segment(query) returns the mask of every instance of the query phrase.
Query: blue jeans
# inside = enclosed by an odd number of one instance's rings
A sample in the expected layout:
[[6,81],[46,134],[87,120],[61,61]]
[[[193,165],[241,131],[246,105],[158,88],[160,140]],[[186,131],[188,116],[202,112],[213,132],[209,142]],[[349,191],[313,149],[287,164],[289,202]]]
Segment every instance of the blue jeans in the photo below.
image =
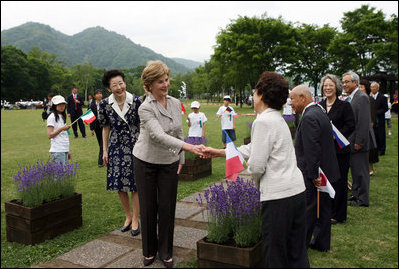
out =
[[53,157],[53,161],[58,162],[65,164],[67,163],[68,159],[68,152],[51,152],[51,153]]

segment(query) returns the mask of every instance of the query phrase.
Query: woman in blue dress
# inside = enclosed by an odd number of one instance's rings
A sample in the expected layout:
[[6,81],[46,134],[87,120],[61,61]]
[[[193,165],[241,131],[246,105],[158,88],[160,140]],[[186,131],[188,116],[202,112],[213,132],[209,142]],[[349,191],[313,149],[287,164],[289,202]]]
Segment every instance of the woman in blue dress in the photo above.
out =
[[[117,191],[126,215],[125,223],[121,228],[121,232],[131,231],[132,236],[136,236],[140,233],[139,220],[139,200],[133,170],[133,148],[137,140],[139,133],[139,122],[138,109],[141,103],[139,97],[133,95],[126,91],[126,86],[124,73],[117,69],[113,69],[104,73],[103,80],[103,84],[112,94],[100,103],[99,117],[99,121],[103,127],[103,161],[107,168],[107,190]],[[128,192],[132,192],[131,198],[132,202],[132,210],[131,212]]]

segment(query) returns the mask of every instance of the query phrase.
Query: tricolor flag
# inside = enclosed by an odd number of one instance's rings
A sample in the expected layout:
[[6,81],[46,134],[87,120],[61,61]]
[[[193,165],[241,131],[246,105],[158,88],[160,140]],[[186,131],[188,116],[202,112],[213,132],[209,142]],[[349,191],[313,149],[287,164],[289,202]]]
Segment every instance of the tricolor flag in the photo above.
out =
[[332,122],[331,122],[333,133],[333,135],[338,144],[338,145],[341,149],[349,145],[350,143],[340,131],[334,126]]
[[235,182],[238,176],[238,173],[244,169],[243,163],[244,159],[241,154],[235,146],[225,130],[223,130],[226,136],[226,147],[225,151],[226,155],[226,178]]
[[182,114],[186,114],[186,111],[182,103],[181,104],[181,108]]
[[232,108],[228,107],[227,107],[225,111],[231,112],[232,110]]
[[236,118],[242,115],[240,114],[236,114],[232,117]]
[[90,108],[88,111],[81,116],[80,117],[84,122],[85,124],[89,124],[93,122],[96,118],[94,114]]
[[319,190],[323,192],[327,192],[331,198],[334,198],[335,196],[335,191],[330,183],[327,178],[323,171],[319,167],[319,175],[321,178],[321,185]]

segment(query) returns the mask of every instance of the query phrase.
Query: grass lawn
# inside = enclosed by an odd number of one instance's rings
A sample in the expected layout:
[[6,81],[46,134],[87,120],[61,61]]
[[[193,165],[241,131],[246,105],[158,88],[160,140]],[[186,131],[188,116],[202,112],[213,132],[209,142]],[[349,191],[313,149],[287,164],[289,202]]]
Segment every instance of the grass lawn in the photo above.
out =
[[[50,260],[90,241],[105,235],[120,227],[124,221],[123,210],[116,192],[106,191],[106,168],[97,167],[98,144],[95,136],[91,136],[88,126],[86,126],[87,139],[70,137],[70,145],[73,160],[78,160],[80,164],[77,192],[82,193],[83,205],[83,224],[81,228],[34,246],[27,246],[6,241],[6,228],[4,203],[17,197],[17,191],[13,181],[13,176],[17,171],[19,162],[22,166],[34,164],[38,160],[48,160],[50,143],[46,135],[46,123],[41,120],[41,110],[23,110],[7,111],[1,110],[1,268],[30,267]],[[375,164],[375,175],[371,178],[370,189],[370,208],[348,208],[348,221],[344,224],[338,224],[332,227],[332,249],[330,253],[320,253],[309,249],[309,258],[312,267],[398,267],[398,124],[398,119],[393,118],[393,136],[387,136],[387,155],[380,157],[379,163]],[[179,182],[178,200],[198,191],[223,178],[225,174],[225,159],[213,159],[213,175],[191,182]],[[220,105],[203,104],[201,110],[208,117],[207,130],[208,145],[218,148],[222,147],[220,122],[215,115]],[[253,121],[254,117],[241,116],[236,119],[237,146],[243,144],[243,139],[249,135],[250,131],[246,123]],[[252,108],[245,106],[241,108],[233,106],[238,114],[253,113]],[[186,266],[195,267],[197,262],[193,261]],[[190,110],[188,101],[185,105],[188,114]],[[188,127],[184,123],[184,133],[187,134]]]

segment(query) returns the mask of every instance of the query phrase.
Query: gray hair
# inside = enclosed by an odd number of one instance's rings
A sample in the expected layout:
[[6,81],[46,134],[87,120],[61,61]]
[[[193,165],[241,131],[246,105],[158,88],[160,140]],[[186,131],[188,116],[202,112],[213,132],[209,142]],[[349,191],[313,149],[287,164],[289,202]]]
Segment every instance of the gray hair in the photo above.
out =
[[360,80],[359,76],[354,72],[353,71],[349,71],[349,72],[344,73],[342,77],[347,76],[345,75],[350,75],[352,80],[353,81],[357,81],[357,85],[359,86]]
[[379,83],[375,81],[371,83],[370,86],[374,84],[376,84],[379,90],[380,86]]
[[337,97],[341,95],[342,93],[342,86],[341,81],[336,75],[330,74],[326,74],[326,75],[322,77],[320,84],[320,89],[322,93],[323,91],[323,86],[326,79],[329,79],[335,84],[336,88],[336,95]]

